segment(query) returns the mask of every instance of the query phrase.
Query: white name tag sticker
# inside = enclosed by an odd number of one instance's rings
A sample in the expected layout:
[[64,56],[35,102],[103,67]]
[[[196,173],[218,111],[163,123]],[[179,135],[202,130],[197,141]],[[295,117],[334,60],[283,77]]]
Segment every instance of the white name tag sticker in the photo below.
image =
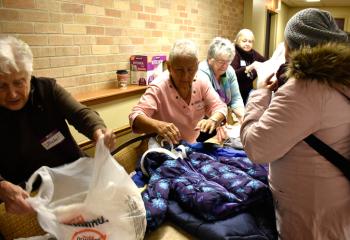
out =
[[246,66],[246,61],[245,60],[241,60],[240,62],[240,66]]
[[57,130],[55,130],[49,134],[43,139],[41,141],[42,146],[47,150],[51,149],[53,147],[62,142],[65,138],[61,132]]
[[195,109],[197,110],[201,110],[205,108],[205,106],[204,102],[200,101],[201,102],[196,102],[194,106]]

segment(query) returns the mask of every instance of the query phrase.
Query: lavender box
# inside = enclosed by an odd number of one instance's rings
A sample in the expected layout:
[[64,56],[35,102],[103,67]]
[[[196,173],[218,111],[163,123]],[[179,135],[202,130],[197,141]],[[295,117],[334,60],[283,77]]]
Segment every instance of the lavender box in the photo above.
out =
[[165,70],[166,55],[160,55],[151,57],[143,55],[132,55],[130,58],[130,74],[131,84],[142,85],[147,85],[151,83],[159,74]]

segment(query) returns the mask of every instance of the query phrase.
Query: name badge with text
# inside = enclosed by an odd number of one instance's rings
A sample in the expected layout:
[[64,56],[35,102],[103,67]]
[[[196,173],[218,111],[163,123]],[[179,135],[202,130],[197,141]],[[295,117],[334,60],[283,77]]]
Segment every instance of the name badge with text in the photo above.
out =
[[195,105],[194,106],[196,110],[200,110],[204,109],[205,105],[203,101],[199,101],[194,103]]
[[51,149],[53,147],[62,142],[65,138],[61,132],[57,130],[54,130],[43,139],[41,141],[42,146],[47,150]]

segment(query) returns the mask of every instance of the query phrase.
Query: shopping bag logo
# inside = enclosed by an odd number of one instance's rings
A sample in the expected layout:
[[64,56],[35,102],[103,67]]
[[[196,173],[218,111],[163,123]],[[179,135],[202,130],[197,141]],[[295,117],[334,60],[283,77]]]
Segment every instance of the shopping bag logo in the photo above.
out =
[[84,229],[79,231],[74,234],[71,240],[105,240],[107,239],[105,234],[103,234],[100,232],[94,229]]
[[[50,233],[58,239],[69,240],[142,240],[144,236],[146,228],[146,214],[141,195],[139,190],[123,167],[119,165],[104,144],[103,137],[97,143],[94,158],[88,157],[83,157],[71,163],[54,168],[44,167],[39,168],[30,178],[27,183],[28,192],[31,192],[35,180],[39,175],[42,180],[38,194],[28,200],[37,212],[39,224],[45,231]],[[104,196],[108,195],[101,200],[101,196]],[[128,199],[127,203],[124,202]]]
[[78,227],[88,227],[93,228],[98,226],[99,225],[106,223],[110,222],[108,221],[110,220],[106,219],[102,216],[96,219],[89,221],[85,221],[83,217],[80,214],[79,216],[74,218],[69,222],[63,222],[64,224],[73,226]]

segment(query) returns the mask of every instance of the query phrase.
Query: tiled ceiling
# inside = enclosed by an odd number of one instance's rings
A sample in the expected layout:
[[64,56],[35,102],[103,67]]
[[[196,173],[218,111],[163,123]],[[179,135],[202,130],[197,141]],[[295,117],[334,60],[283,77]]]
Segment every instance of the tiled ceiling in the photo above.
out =
[[350,7],[350,0],[322,0],[319,2],[307,2],[304,0],[282,0],[282,2],[283,2],[289,6],[294,7]]

